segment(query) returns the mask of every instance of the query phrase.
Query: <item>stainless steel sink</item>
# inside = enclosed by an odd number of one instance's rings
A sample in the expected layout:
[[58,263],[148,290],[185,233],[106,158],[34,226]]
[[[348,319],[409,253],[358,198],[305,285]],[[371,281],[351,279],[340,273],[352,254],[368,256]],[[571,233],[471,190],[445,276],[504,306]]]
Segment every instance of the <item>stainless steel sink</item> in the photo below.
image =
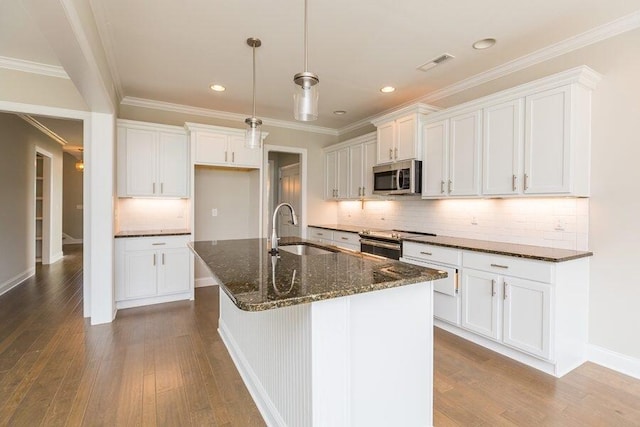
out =
[[285,244],[279,244],[279,250],[288,252],[293,254],[302,256],[323,255],[330,254],[338,252],[338,251],[326,248],[322,248],[305,244],[293,244],[289,245]]

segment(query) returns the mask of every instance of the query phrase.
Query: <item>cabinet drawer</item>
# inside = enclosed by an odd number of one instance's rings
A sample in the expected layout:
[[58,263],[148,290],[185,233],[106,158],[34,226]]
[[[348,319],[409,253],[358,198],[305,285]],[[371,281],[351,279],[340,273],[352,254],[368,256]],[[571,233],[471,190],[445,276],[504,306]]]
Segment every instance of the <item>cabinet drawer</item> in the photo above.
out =
[[184,248],[191,239],[191,235],[183,235],[179,236],[161,236],[153,237],[131,238],[120,238],[124,240],[124,251],[149,250],[159,250],[171,248]]
[[337,231],[333,231],[333,239],[336,245],[340,246],[349,244],[354,245],[360,246],[360,241],[359,243],[360,238],[358,234],[354,233]]
[[502,275],[524,278],[541,282],[550,283],[551,281],[553,266],[549,263],[545,262],[505,256],[474,252],[463,251],[463,266],[467,267],[490,272]]
[[333,231],[329,230],[309,227],[308,229],[309,233],[309,238],[313,239],[332,240],[333,240]]
[[410,257],[422,260],[453,265],[458,266],[461,261],[461,250],[455,249],[412,242],[403,242],[403,257]]

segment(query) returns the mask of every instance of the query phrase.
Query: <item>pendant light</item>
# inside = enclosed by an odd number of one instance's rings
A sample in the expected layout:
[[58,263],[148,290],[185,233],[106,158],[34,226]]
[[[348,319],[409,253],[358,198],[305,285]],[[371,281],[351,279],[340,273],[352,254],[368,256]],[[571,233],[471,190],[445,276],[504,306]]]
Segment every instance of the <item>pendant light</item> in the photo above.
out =
[[261,130],[262,120],[256,118],[255,111],[256,102],[255,100],[256,96],[255,63],[255,49],[261,46],[261,40],[257,38],[248,38],[246,41],[249,46],[252,47],[253,57],[253,104],[252,117],[245,119],[247,126],[245,136],[245,147],[252,149],[260,148],[261,144]]
[[316,74],[308,71],[308,55],[307,4],[307,0],[305,0],[304,5],[304,71],[294,75],[294,82],[296,85],[294,93],[294,116],[296,120],[303,121],[312,121],[318,119],[318,87],[319,79]]

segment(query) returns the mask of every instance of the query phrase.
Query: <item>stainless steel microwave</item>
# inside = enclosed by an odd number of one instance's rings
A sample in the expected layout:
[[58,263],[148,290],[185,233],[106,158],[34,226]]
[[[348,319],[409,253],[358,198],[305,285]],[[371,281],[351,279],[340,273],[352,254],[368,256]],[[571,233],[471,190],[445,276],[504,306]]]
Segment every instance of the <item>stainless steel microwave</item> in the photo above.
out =
[[408,160],[385,165],[373,166],[374,182],[374,194],[394,195],[407,194],[417,194],[421,193],[421,184],[422,162],[418,160]]

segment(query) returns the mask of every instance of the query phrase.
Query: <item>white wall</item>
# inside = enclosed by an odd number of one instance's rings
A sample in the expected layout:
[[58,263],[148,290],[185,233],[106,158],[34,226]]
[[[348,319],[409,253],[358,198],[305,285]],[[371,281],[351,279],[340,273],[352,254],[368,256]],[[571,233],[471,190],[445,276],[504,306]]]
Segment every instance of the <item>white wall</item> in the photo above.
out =
[[35,266],[35,150],[37,146],[52,154],[52,202],[51,232],[52,240],[51,253],[59,256],[62,252],[62,151],[61,146],[15,115],[6,113],[0,113],[0,198],[2,202],[0,210],[0,270],[0,294],[16,280],[28,274]]

